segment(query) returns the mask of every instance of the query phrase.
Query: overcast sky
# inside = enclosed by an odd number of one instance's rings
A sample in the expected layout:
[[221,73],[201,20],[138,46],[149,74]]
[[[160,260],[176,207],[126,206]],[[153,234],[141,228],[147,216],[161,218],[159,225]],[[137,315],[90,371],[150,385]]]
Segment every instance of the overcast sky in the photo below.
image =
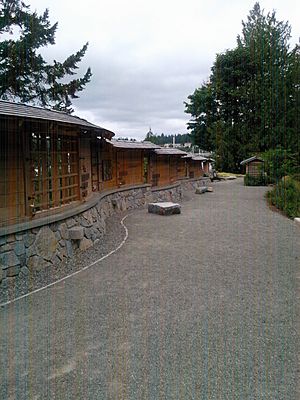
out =
[[[48,47],[43,53],[49,60],[54,59],[61,61],[88,41],[89,47],[80,69],[82,73],[89,65],[92,69],[93,75],[91,81],[73,104],[77,115],[99,125],[115,131],[116,135],[143,139],[151,126],[153,133],[160,134],[187,133],[186,124],[189,118],[184,112],[184,102],[190,94],[208,78],[215,55],[235,46],[237,36],[242,30],[241,21],[246,19],[255,2],[247,0],[126,0],[81,0],[79,4],[73,0],[28,0],[32,10],[37,10],[40,14],[45,8],[49,9],[51,22],[58,22],[56,45]],[[265,0],[260,2],[261,7],[268,11],[277,10],[277,19],[289,21],[292,27],[292,43],[297,42],[300,35],[299,21],[300,7],[300,0]]]

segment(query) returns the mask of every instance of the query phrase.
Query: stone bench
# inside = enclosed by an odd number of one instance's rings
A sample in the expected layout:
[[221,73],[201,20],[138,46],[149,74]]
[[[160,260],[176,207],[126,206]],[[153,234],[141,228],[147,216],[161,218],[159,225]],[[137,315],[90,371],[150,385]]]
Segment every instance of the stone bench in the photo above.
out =
[[195,194],[202,194],[208,191],[206,190],[209,189],[205,186],[201,187],[197,187],[195,191]]
[[151,213],[162,215],[167,215],[180,214],[181,212],[181,207],[179,204],[171,202],[159,202],[155,203],[149,203],[148,206],[148,212]]

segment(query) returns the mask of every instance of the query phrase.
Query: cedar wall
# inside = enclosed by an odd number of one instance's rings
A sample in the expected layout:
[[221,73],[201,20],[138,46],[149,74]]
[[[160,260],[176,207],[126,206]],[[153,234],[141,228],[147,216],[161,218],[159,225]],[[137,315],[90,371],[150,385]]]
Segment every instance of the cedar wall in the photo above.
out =
[[189,167],[189,178],[198,178],[202,176],[203,176],[204,170],[203,172],[202,166],[200,161],[190,160],[188,161]]
[[18,123],[15,121],[10,122],[6,121],[1,122],[0,141],[0,225],[4,222],[7,224],[17,223],[21,217],[25,215],[25,196],[24,173],[24,168],[25,158],[23,141],[24,139],[24,134],[17,134],[19,127]]
[[178,161],[177,165],[177,169],[178,179],[186,178],[187,176],[187,163],[186,159],[182,158],[181,157]]
[[163,155],[151,154],[150,171],[150,176],[151,176],[150,180],[152,186],[165,186],[174,183],[178,180],[178,163],[180,158],[176,156]]
[[117,181],[119,186],[127,185],[140,184],[144,183],[144,172],[143,170],[144,154],[143,150],[124,149],[116,149],[117,170],[118,174]]
[[93,191],[109,190],[115,188],[127,185],[135,185],[146,183],[147,176],[144,176],[144,158],[148,159],[147,153],[139,149],[123,149],[114,147],[110,144],[103,140],[97,140],[97,142],[93,142],[91,147],[92,159],[92,169]]
[[252,176],[257,176],[261,175],[262,171],[263,162],[259,161],[254,161],[247,164],[246,165],[246,174],[248,174]]

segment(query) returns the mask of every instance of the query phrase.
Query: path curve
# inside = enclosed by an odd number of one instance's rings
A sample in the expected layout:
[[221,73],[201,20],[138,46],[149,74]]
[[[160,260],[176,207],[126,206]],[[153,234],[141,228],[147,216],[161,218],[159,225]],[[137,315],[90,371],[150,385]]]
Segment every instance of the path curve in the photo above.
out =
[[38,399],[256,399],[294,400],[300,398],[297,385],[299,374],[297,359],[299,340],[299,311],[297,303],[299,292],[300,229],[294,222],[269,209],[264,198],[266,189],[243,187],[241,179],[233,182],[214,183],[215,192],[202,195],[191,195],[190,200],[182,204],[182,214],[169,217],[148,214],[145,209],[132,212],[125,221],[129,234],[124,246],[100,263],[50,288],[23,299],[0,310],[0,398]]

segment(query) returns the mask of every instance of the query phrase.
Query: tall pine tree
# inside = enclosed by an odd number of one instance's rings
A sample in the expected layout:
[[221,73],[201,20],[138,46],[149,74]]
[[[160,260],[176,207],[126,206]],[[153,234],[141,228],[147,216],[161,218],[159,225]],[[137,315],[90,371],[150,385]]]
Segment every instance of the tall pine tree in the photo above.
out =
[[79,63],[85,55],[88,46],[88,42],[77,52],[69,56],[62,63],[55,60],[49,65],[38,51],[42,47],[55,44],[55,33],[57,29],[57,23],[50,25],[48,9],[41,15],[30,11],[30,7],[20,0],[0,0],[0,99],[11,100],[48,107],[70,113],[73,111],[71,107],[72,99],[78,98],[77,93],[83,90],[90,80],[92,73],[89,67],[83,77],[66,81],[66,77],[74,75]]

